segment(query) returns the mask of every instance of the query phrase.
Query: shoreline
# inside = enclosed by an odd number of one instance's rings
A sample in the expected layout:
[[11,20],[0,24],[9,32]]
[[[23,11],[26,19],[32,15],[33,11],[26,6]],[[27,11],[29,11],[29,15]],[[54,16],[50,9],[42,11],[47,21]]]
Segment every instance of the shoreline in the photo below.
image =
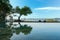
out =
[[31,23],[60,23],[60,22],[45,22],[33,21],[12,21],[15,22],[20,22]]

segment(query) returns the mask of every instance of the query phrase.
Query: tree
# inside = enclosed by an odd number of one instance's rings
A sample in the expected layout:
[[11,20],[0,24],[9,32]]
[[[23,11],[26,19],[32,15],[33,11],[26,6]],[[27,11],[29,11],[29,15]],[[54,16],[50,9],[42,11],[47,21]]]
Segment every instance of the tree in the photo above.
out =
[[3,21],[5,20],[6,14],[10,13],[12,7],[10,3],[9,4],[9,0],[0,0],[0,20]]
[[23,8],[19,8],[19,6],[16,7],[16,12],[20,14],[20,16],[18,18],[19,21],[22,15],[27,16],[27,15],[32,13],[31,9],[29,7],[25,6]]

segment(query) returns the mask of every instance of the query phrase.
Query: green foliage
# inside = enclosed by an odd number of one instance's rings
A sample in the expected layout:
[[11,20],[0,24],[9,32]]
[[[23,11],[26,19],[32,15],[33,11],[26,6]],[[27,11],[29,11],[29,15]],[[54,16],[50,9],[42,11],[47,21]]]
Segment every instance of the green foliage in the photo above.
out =
[[26,6],[25,5],[22,9],[21,7],[20,14],[21,15],[25,15],[33,13],[32,12],[30,8]]
[[31,9],[29,7],[25,6],[21,8],[20,9],[18,5],[15,10],[17,10],[15,11],[21,15],[18,17],[18,20],[20,20],[20,17],[23,15],[27,16],[27,15],[32,13]]
[[0,14],[1,12],[1,11],[5,13],[11,12],[10,11],[12,7],[10,3],[9,4],[9,0],[0,0]]
[[20,9],[19,6],[16,6],[16,9],[15,9],[17,13],[20,13]]
[[16,12],[20,14],[21,15],[25,15],[33,13],[32,12],[30,8],[26,6],[22,7],[24,8],[19,8],[19,6],[16,7]]
[[11,3],[10,5],[9,0],[0,0],[0,20],[3,21],[5,20],[6,14],[10,13],[10,12],[12,8]]

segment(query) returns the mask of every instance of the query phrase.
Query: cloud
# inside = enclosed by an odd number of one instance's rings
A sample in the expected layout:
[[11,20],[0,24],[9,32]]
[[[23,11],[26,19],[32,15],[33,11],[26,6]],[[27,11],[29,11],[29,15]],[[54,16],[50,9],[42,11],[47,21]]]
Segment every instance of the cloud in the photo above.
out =
[[36,8],[33,10],[60,10],[60,7],[44,7],[42,8]]

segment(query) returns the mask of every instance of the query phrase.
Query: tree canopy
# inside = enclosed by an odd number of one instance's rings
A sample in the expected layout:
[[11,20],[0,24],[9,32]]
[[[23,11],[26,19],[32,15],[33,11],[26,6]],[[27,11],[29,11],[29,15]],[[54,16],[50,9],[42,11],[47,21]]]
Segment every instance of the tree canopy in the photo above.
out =
[[5,20],[6,15],[8,12],[9,14],[12,8],[11,3],[10,5],[9,0],[0,0],[0,20]]
[[32,13],[31,9],[29,7],[25,6],[21,8],[20,9],[18,5],[15,9],[16,9],[16,12],[20,14],[19,18],[17,19],[20,20],[20,18],[22,15],[27,16],[27,15]]
[[10,11],[12,7],[10,3],[9,4],[9,0],[0,0],[0,14],[1,12],[1,11],[6,13],[10,12]]
[[21,7],[20,14],[21,15],[25,15],[33,13],[32,12],[30,8],[26,6],[25,5],[22,9]]

